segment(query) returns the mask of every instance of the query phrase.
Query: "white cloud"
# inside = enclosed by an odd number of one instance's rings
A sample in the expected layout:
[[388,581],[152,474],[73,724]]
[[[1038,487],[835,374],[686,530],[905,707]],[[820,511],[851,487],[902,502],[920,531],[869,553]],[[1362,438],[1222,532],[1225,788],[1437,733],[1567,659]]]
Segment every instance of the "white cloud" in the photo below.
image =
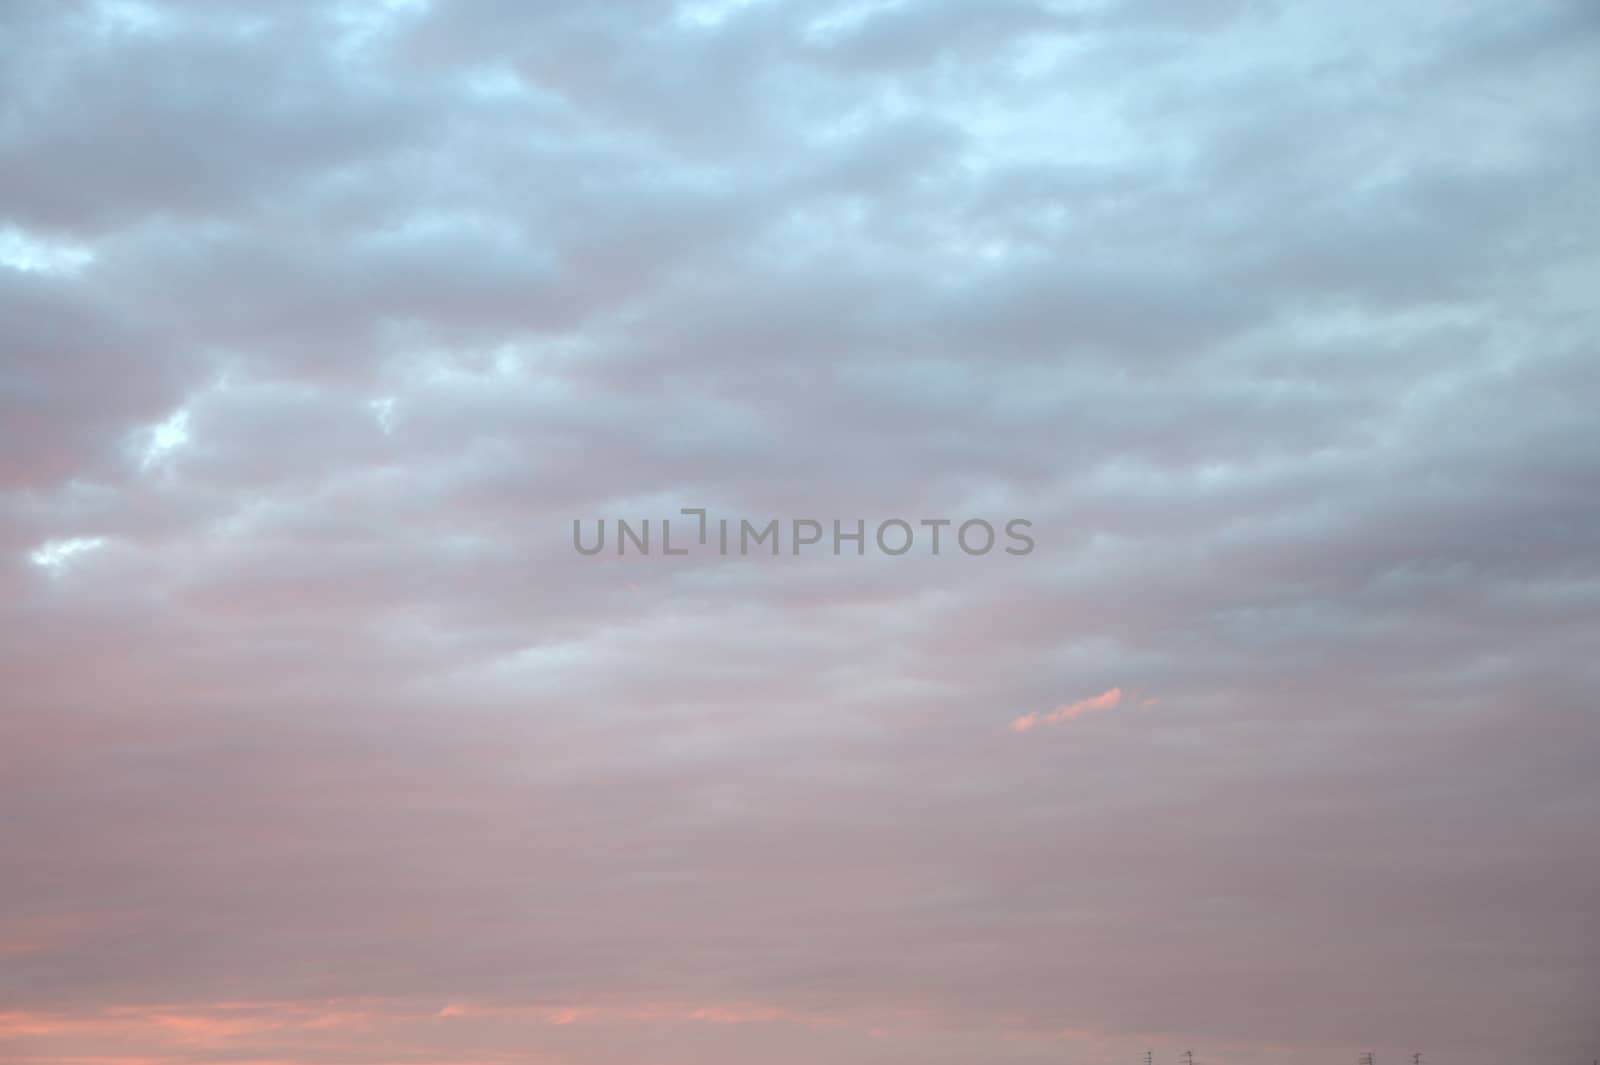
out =
[[190,412],[186,407],[176,411],[166,419],[148,428],[144,435],[144,442],[140,458],[140,469],[146,470],[161,462],[189,441]]
[[55,573],[62,571],[71,560],[77,556],[101,548],[106,543],[103,537],[73,537],[65,539],[48,541],[32,551],[29,556],[31,562],[35,565]]
[[42,237],[14,226],[0,227],[0,265],[19,271],[70,276],[76,275],[85,267],[94,262],[95,256],[91,250],[70,242]]

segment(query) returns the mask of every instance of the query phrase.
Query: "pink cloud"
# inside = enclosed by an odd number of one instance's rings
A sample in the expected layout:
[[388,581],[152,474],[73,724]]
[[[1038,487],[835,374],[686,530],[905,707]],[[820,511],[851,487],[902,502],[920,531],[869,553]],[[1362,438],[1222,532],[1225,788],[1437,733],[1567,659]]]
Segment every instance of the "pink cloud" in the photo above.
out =
[[1044,714],[1034,712],[1015,718],[1010,724],[1011,731],[1020,733],[1029,731],[1039,724],[1058,724],[1073,720],[1086,714],[1107,711],[1119,705],[1124,697],[1120,687],[1114,687],[1099,695],[1064,704]]

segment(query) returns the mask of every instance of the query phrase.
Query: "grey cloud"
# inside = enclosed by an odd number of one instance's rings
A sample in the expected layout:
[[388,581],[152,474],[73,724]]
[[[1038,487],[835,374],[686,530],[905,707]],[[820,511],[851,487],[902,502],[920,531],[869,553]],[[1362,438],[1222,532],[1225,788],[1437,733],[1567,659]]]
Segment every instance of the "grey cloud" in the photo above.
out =
[[[107,1020],[247,1000],[281,1010],[360,1001],[359,1025],[135,1039],[148,1060],[394,1061],[542,1054],[550,1061],[1110,1061],[1195,1039],[1202,1061],[1331,1061],[1357,1042],[1467,1063],[1584,1055],[1599,964],[1592,911],[1597,593],[1594,306],[1593,95],[1582,5],[1429,4],[1385,14],[1328,4],[733,4],[713,17],[666,5],[435,3],[426,6],[149,4],[152,26],[111,25],[97,5],[8,4],[0,53],[0,234],[23,248],[71,239],[87,258],[69,271],[0,259],[0,1047],[27,1065],[109,1054]],[[1032,518],[1039,551],[1009,558],[577,558],[572,519],[670,517],[687,505],[735,519]],[[1119,687],[1117,708],[1022,734],[1008,723]],[[143,462],[153,426],[182,410],[187,438]],[[33,552],[76,537],[100,546],[43,566]],[[570,1025],[517,1011],[589,1008]]]

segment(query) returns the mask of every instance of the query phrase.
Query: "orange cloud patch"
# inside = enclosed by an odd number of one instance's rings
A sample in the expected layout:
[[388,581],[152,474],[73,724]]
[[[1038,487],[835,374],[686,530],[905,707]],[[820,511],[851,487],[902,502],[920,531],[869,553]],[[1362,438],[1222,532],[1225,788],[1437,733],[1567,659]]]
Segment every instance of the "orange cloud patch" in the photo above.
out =
[[1020,733],[1029,731],[1041,724],[1061,724],[1091,713],[1103,712],[1117,707],[1123,701],[1123,693],[1120,687],[1115,687],[1098,695],[1060,706],[1043,714],[1036,712],[1017,717],[1010,724],[1011,731]]
[[648,1004],[628,1007],[568,1006],[553,1007],[535,1006],[480,1006],[451,1003],[433,1015],[438,1018],[465,1018],[520,1017],[560,1026],[592,1021],[611,1022],[684,1021],[724,1025],[771,1023],[806,1019],[777,1008],[745,1005],[726,1005]]
[[80,1015],[0,1011],[0,1038],[45,1037],[108,1039],[124,1044],[139,1043],[177,1048],[221,1049],[254,1038],[285,1033],[362,1027],[369,1015],[361,1010],[278,1003],[219,1003],[189,1007],[115,1006]]

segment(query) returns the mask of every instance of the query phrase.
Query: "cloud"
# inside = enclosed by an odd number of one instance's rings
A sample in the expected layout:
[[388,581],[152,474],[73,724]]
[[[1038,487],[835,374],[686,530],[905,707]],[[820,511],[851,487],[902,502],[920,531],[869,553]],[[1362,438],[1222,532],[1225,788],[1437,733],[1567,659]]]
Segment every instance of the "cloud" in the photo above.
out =
[[1098,695],[1058,706],[1053,710],[1043,713],[1034,712],[1015,718],[1010,725],[1011,730],[1017,732],[1029,731],[1039,724],[1058,724],[1068,722],[1086,714],[1102,712],[1115,708],[1122,702],[1123,693],[1120,688],[1114,687]]
[[[1188,1044],[1245,1065],[1336,1060],[1353,1039],[1437,1047],[1461,1065],[1582,1060],[1593,1040],[1597,668],[1584,637],[1600,628],[1597,280],[1595,16],[1584,3],[1435,0],[1394,9],[1257,2],[593,4],[9,1],[0,17],[0,809],[0,946],[5,1060],[197,1059],[156,1016],[212,1018],[230,1057],[308,1065],[387,1061],[1040,1063]],[[1038,548],[1027,557],[577,558],[571,521],[672,516],[685,506],[752,519],[1029,519]],[[1093,743],[1022,743],[995,727],[999,705],[1019,732],[1076,722]],[[216,992],[265,1007],[236,1032]],[[1081,718],[1147,704],[1161,710],[1101,729]]]
[[41,545],[30,553],[29,558],[35,565],[53,571],[60,571],[75,556],[104,546],[105,540],[100,537],[73,537],[61,540],[54,540]]

